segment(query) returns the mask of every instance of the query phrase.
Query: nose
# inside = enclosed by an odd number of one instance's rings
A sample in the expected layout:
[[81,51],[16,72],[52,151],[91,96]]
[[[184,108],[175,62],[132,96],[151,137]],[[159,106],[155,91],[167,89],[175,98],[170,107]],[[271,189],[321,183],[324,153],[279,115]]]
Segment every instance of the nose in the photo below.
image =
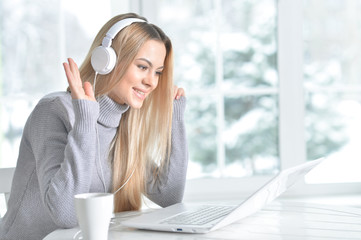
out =
[[158,83],[159,77],[155,72],[150,71],[143,80],[143,84],[144,84],[149,87],[149,88],[154,89],[156,88]]

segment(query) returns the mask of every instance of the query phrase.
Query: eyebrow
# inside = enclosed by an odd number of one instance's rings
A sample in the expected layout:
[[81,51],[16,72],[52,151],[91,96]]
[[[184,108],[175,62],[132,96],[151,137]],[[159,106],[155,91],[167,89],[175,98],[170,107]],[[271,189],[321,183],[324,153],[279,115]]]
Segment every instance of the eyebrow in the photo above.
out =
[[[146,62],[150,65],[151,69],[153,66],[152,62],[145,58],[139,58],[135,60],[141,60]],[[163,66],[159,67],[156,69],[162,69],[165,67]]]

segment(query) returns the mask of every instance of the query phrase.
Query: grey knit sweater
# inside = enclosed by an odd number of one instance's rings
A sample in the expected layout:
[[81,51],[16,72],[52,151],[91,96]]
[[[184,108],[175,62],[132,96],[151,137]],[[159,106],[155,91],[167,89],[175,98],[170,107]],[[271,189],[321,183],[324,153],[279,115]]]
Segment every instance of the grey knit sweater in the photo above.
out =
[[[111,167],[108,161],[109,146],[115,135],[122,115],[129,106],[119,105],[106,96],[101,97],[97,102],[85,100],[73,100],[68,92],[61,92],[48,95],[42,98],[29,117],[25,126],[22,139],[7,212],[0,223],[0,240],[16,240],[24,239],[29,240],[38,240],[43,238],[48,234],[58,228],[71,228],[77,225],[73,196],[78,193],[93,192],[104,192],[103,179],[105,179],[106,192],[111,192]],[[174,110],[172,126],[172,145],[169,168],[161,173],[159,178],[154,181],[148,181],[147,196],[156,203],[164,207],[181,201],[183,197],[187,167],[188,155],[183,117],[186,102],[183,96],[180,100],[174,100]],[[97,148],[96,131],[97,124],[100,143]],[[97,149],[100,149],[101,166],[99,166]]]

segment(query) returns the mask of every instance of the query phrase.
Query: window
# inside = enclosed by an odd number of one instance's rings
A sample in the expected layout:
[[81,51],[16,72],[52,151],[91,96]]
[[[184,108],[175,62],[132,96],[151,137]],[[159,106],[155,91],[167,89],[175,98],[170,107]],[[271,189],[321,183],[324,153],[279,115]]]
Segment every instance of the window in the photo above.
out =
[[[309,0],[160,0],[118,1],[54,0],[47,3],[35,0],[30,4],[24,0],[17,1],[5,0],[0,3],[1,30],[0,35],[0,127],[0,167],[15,166],[22,129],[29,114],[39,99],[46,93],[65,89],[67,84],[61,63],[70,55],[78,62],[82,61],[97,31],[112,15],[130,11],[140,13],[159,26],[171,37],[175,52],[175,79],[177,84],[185,88],[188,101],[186,118],[190,152],[188,195],[194,193],[202,198],[214,199],[221,196],[226,199],[247,191],[251,191],[281,169],[323,156],[329,156],[328,166],[322,171],[308,178],[309,185],[298,192],[323,193],[327,192],[351,193],[360,187],[358,149],[361,87],[359,78],[360,48],[358,43],[361,20],[357,10],[361,7],[358,0],[313,1]],[[335,185],[329,182],[343,183]]]
[[[23,0],[18,1],[4,0],[0,3],[0,19],[1,24],[0,37],[1,42],[0,47],[1,62],[0,67],[0,167],[12,167],[16,165],[22,131],[28,116],[40,98],[46,94],[55,91],[66,90],[67,84],[62,64],[69,56],[79,63],[83,60],[95,35],[103,24],[111,17],[111,1],[92,1],[80,0],[76,1],[66,0],[58,0],[46,1],[34,0],[30,2]],[[83,10],[86,3],[87,9]]]
[[279,166],[278,141],[278,87],[276,31],[277,17],[275,0],[240,1],[232,0],[225,1],[195,0],[174,0],[172,1],[155,1],[150,15],[156,18],[150,20],[158,23],[172,39],[175,51],[175,79],[186,91],[188,101],[186,114],[190,152],[189,178],[210,177],[241,177],[277,173]]
[[[190,150],[189,185],[191,194],[199,195],[199,190],[212,200],[215,191],[226,196],[235,196],[239,191],[234,186],[249,190],[264,182],[264,176],[272,175],[281,169],[324,156],[330,157],[323,171],[309,176],[307,183],[314,183],[304,188],[300,187],[298,193],[351,193],[359,188],[360,174],[349,175],[351,169],[356,174],[358,153],[349,149],[351,142],[350,127],[357,126],[358,93],[361,89],[358,85],[330,84],[332,78],[339,77],[343,67],[350,65],[349,75],[353,74],[357,79],[359,48],[357,42],[358,38],[354,36],[334,38],[340,29],[348,29],[349,34],[357,32],[360,25],[359,17],[355,10],[359,4],[357,1],[307,1],[271,0],[243,1],[221,0],[171,1],[159,0],[157,1],[142,1],[141,9],[143,14],[162,27],[172,39],[175,50],[175,78],[186,90],[188,101],[187,122]],[[327,182],[357,182],[340,185],[321,184]],[[346,62],[342,49],[348,49],[351,54]],[[344,172],[338,171],[341,160],[350,164],[343,165]],[[358,128],[352,128],[353,136],[358,137]],[[353,137],[353,146],[357,146],[357,138]],[[344,75],[342,79],[355,82]],[[335,158],[339,159],[337,164],[333,164]],[[228,190],[236,193],[226,195]],[[326,55],[331,49],[332,55]]]

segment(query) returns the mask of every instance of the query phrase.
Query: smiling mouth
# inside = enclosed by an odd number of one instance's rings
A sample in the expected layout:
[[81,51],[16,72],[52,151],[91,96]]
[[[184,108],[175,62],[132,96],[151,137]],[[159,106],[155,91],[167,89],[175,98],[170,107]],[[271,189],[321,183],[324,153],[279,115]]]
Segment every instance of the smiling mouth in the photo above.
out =
[[142,100],[146,99],[145,98],[145,93],[137,89],[135,89],[133,88],[134,91],[136,96]]

